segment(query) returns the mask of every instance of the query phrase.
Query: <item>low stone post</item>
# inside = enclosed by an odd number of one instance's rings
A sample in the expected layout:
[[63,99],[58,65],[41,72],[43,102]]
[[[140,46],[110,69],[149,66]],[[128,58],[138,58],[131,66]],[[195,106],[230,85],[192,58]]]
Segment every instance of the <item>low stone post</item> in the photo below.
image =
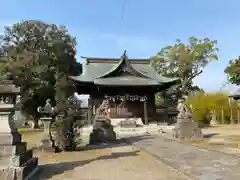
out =
[[221,123],[224,124],[225,122],[225,120],[224,117],[225,119],[224,114],[224,109],[221,109]]

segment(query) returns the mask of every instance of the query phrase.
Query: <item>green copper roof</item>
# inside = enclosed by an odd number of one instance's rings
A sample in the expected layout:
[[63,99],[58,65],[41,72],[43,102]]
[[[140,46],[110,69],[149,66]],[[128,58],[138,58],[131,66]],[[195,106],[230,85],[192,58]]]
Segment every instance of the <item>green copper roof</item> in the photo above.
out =
[[[125,58],[122,58],[118,60],[119,61],[112,59],[107,59],[103,61],[103,60],[98,59],[97,61],[91,62],[91,61],[87,63],[82,66],[83,70],[81,75],[79,76],[71,76],[70,78],[76,81],[81,82],[87,82],[96,84],[101,85],[113,85],[132,86],[136,85],[140,86],[144,86],[160,85],[164,83],[177,83],[179,79],[175,78],[167,78],[156,73],[156,72],[149,64],[147,59],[144,64],[143,62],[142,64],[143,60],[129,60]],[[132,76],[119,76],[115,77],[111,75],[114,72],[120,68],[124,68],[122,67],[127,66],[135,74]]]
[[118,85],[125,86],[136,86],[153,85],[159,85],[159,83],[154,80],[146,78],[137,77],[131,76],[123,76],[121,77],[114,77],[104,78],[96,79],[94,80],[94,84],[101,85],[105,85],[114,86]]

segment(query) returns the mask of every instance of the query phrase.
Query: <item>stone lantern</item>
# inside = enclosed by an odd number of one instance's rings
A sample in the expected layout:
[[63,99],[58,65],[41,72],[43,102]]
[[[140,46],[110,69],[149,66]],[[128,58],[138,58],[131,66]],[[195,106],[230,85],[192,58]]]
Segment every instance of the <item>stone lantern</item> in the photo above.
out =
[[42,138],[40,146],[41,146],[43,151],[46,150],[48,150],[52,148],[52,146],[49,134],[50,130],[50,124],[53,119],[52,120],[52,115],[54,111],[54,109],[51,104],[51,100],[49,99],[47,99],[44,107],[39,106],[37,110],[42,116],[40,119],[43,123],[44,127],[43,137]]
[[[5,77],[1,77],[0,80],[0,166],[0,180],[22,180],[30,177],[36,172],[38,163],[38,159],[33,156],[33,150],[27,150],[27,146],[26,143],[21,141],[21,135],[18,131],[16,125],[21,123],[17,122],[19,118],[14,118],[15,106],[15,101],[17,96],[20,92],[20,88],[16,87],[11,80],[9,80]],[[18,96],[19,101],[20,96]]]

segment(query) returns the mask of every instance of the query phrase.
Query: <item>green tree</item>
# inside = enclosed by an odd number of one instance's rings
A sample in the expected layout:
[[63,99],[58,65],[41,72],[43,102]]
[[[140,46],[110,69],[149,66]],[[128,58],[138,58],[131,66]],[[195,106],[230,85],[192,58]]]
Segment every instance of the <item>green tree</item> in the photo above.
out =
[[162,93],[160,92],[158,93],[156,93],[155,96],[155,103],[157,107],[161,107],[159,106],[163,107],[165,105],[164,102],[164,98]]
[[76,42],[75,38],[70,35],[66,27],[53,24],[48,24],[40,21],[32,20],[27,21],[23,21],[15,24],[11,27],[6,27],[4,34],[1,38],[2,42],[2,47],[7,50],[4,56],[6,63],[5,72],[10,72],[13,78],[15,84],[21,87],[21,93],[23,100],[23,106],[25,111],[37,120],[38,118],[37,107],[44,104],[46,99],[48,98],[59,101],[59,103],[63,103],[67,96],[73,92],[72,83],[68,80],[67,76],[77,74],[81,69],[80,64],[76,62],[75,56],[76,50],[75,51]]
[[233,84],[240,85],[240,55],[238,58],[231,60],[230,61],[226,69],[225,68],[225,72],[228,76],[229,83],[230,81]]
[[153,67],[157,70],[158,73],[163,75],[167,77],[175,77],[181,79],[181,84],[179,89],[178,87],[178,96],[180,96],[184,93],[195,90],[199,88],[193,85],[193,79],[202,73],[204,68],[209,62],[213,60],[217,60],[218,58],[217,51],[219,50],[215,47],[218,41],[214,40],[210,40],[209,38],[199,39],[191,36],[188,40],[188,44],[184,44],[181,40],[177,40],[174,45],[165,47],[160,50],[157,55],[153,57],[151,62]]

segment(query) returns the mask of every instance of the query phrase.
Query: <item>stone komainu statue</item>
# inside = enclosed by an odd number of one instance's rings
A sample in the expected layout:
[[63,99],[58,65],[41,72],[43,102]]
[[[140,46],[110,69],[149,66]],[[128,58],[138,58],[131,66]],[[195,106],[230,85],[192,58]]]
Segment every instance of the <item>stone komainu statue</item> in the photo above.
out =
[[177,119],[177,123],[185,121],[184,122],[188,121],[186,122],[192,122],[193,120],[193,114],[191,108],[182,101],[184,100],[180,100],[177,107],[178,112]]
[[96,144],[108,142],[112,142],[116,141],[116,134],[113,129],[113,127],[111,124],[111,120],[109,116],[109,104],[107,100],[103,100],[102,104],[99,107],[96,111],[95,122],[94,124],[92,133],[90,135],[90,144]]
[[98,107],[100,108],[97,108],[96,112],[96,116],[108,116],[109,112],[108,113],[109,108],[109,104],[108,100],[103,100],[102,104]]
[[187,139],[198,139],[202,138],[202,133],[200,128],[199,127],[198,122],[195,122],[193,119],[193,114],[191,108],[186,104],[185,104],[183,100],[179,100],[178,106],[177,107],[178,113],[177,118],[177,122],[174,129],[173,130],[173,136],[174,138]]

